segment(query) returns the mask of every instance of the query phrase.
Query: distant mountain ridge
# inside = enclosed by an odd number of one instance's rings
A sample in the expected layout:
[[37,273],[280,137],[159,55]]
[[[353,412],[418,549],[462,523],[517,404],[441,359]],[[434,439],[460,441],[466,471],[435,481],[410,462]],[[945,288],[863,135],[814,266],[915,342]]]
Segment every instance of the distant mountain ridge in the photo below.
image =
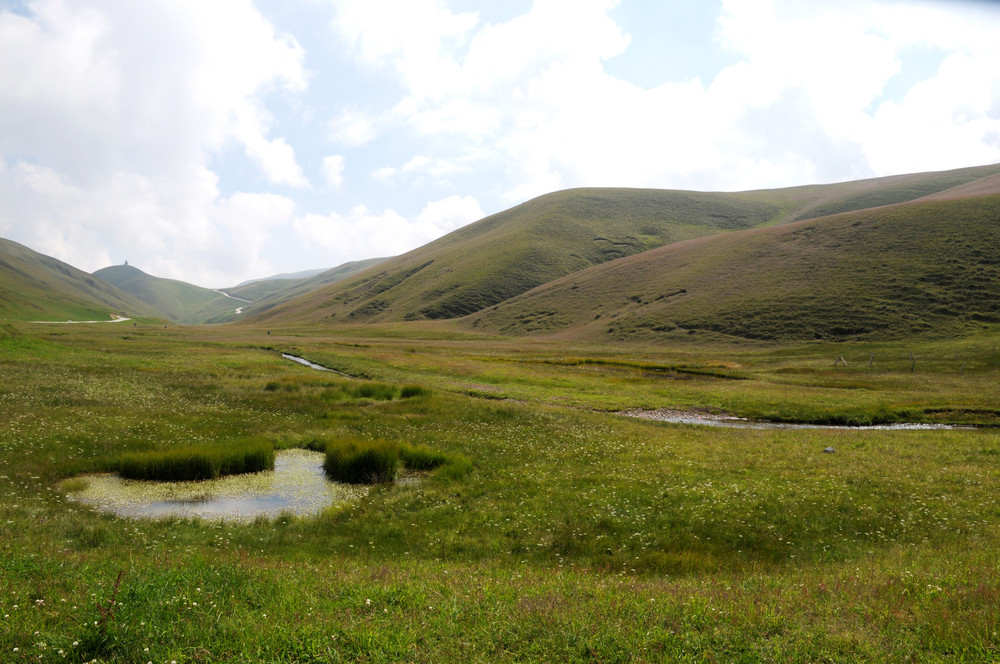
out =
[[373,258],[356,261],[351,261],[330,269],[321,271],[308,278],[273,278],[248,282],[240,286],[224,290],[229,294],[253,301],[244,311],[248,314],[263,312],[281,303],[320,287],[353,276],[385,261],[388,258]]
[[160,278],[150,275],[135,267],[126,264],[106,267],[95,271],[93,275],[129,293],[158,310],[166,317],[179,324],[200,324],[226,322],[236,317],[240,303],[222,293],[177,280]]
[[232,322],[289,326],[436,321],[448,327],[511,336],[537,336],[586,342],[660,343],[691,334],[777,341],[811,339],[883,339],[917,335],[973,334],[1000,327],[1000,165],[842,183],[734,193],[628,189],[580,189],[555,192],[485,218],[401,256],[348,263],[304,279],[265,279],[218,291],[149,275],[131,265],[110,266],[91,275],[8,240],[0,240],[0,321],[110,320],[114,316],[166,319],[185,324]]
[[[264,311],[279,303],[319,287],[346,278],[386,260],[382,257],[346,263],[337,267],[321,271],[308,278],[274,278],[250,281],[232,288],[208,289],[181,281],[152,276],[129,264],[105,267],[92,274],[114,285],[153,307],[165,317],[177,323],[195,325],[231,322],[246,316],[250,311]],[[316,271],[306,271],[310,275]]]
[[327,271],[325,267],[319,269],[306,270],[293,273],[284,273],[261,278],[257,278],[248,280],[236,285],[231,289],[236,289],[256,283],[261,282],[283,280],[305,280]]

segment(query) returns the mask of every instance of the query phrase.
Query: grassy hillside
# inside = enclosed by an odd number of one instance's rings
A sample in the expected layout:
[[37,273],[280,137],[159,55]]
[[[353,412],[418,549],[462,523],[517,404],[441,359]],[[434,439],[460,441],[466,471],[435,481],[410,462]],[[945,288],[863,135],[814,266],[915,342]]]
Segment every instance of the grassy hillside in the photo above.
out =
[[159,313],[148,305],[107,283],[56,259],[36,252],[15,242],[0,238],[0,319],[10,321],[110,320],[112,314],[127,317],[161,317]]
[[262,320],[366,322],[456,318],[480,311],[558,278],[606,262],[684,240],[792,221],[840,211],[911,200],[1000,173],[1000,165],[937,173],[929,173],[836,184],[736,193],[708,193],[681,191],[612,189],[575,189],[543,196],[465,227],[423,247],[386,262],[358,276],[315,291],[263,313]]
[[508,334],[553,334],[592,339],[650,341],[693,331],[708,331],[752,339],[787,340],[793,339],[898,338],[916,334],[940,335],[962,333],[1000,322],[1000,194],[966,199],[923,201],[683,242],[587,270],[546,285],[484,313],[469,323],[480,329]]
[[218,292],[176,280],[154,277],[132,266],[126,265],[116,265],[100,269],[94,275],[130,294],[160,311],[172,321],[183,324],[199,324],[223,322],[230,320],[236,315],[236,309],[244,304]]
[[796,209],[784,221],[797,221],[864,209],[907,202],[957,189],[962,197],[974,192],[973,187],[980,187],[978,194],[1000,193],[996,176],[1000,173],[1000,164],[936,172],[911,174],[825,185],[815,185],[770,191],[775,195],[787,201],[786,205]]
[[549,194],[471,224],[417,250],[391,260],[361,276],[318,291],[302,299],[272,310],[272,315],[320,319],[328,317],[341,321],[403,320],[452,318],[474,312],[558,277],[589,266],[687,238],[767,223],[781,213],[780,208],[751,194],[707,194],[673,191],[580,189]]
[[364,260],[348,262],[307,278],[295,279],[271,279],[252,282],[224,290],[229,294],[252,301],[245,309],[246,314],[251,315],[255,312],[262,312],[282,303],[326,285],[347,279],[389,259],[386,258],[373,258]]

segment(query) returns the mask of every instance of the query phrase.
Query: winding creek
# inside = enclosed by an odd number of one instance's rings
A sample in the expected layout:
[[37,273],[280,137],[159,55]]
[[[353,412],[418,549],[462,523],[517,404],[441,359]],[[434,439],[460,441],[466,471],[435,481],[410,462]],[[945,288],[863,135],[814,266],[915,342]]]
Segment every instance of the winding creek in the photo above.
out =
[[899,423],[880,425],[864,425],[860,426],[788,423],[751,420],[732,416],[705,414],[667,409],[650,410],[634,409],[619,412],[619,414],[636,418],[678,424],[687,424],[731,428],[771,430],[788,430],[811,429],[834,430],[943,430],[970,429],[974,427],[939,424],[909,423]]
[[354,378],[356,377],[341,371],[317,364],[303,358],[285,353],[280,354],[284,358],[298,363],[316,370],[327,371],[348,378]]

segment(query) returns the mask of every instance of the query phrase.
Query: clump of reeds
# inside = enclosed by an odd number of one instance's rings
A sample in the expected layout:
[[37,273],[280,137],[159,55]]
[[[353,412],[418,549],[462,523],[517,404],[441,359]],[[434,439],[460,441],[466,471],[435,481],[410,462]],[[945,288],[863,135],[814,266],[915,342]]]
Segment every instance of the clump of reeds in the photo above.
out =
[[400,398],[406,399],[426,396],[430,394],[430,390],[421,386],[412,384],[410,385],[404,385],[400,391]]
[[436,450],[424,445],[407,445],[405,444],[400,446],[400,457],[404,465],[409,469],[419,471],[432,470],[447,463],[449,459],[448,455],[440,451]]
[[423,445],[398,444],[384,440],[342,440],[327,444],[324,468],[327,474],[332,480],[355,484],[373,484],[394,481],[400,464],[413,471],[428,471],[438,469],[443,476],[453,480],[471,473],[472,464],[466,457],[459,455],[450,455]]
[[374,382],[366,382],[350,386],[350,391],[355,398],[364,398],[385,401],[390,401],[394,399],[396,395],[396,390],[395,386],[387,384]]
[[373,484],[393,481],[396,477],[399,458],[399,446],[389,441],[381,440],[343,440],[331,443],[327,446],[324,469],[328,476],[337,481],[354,484]]
[[370,381],[359,382],[353,381],[344,381],[344,382],[328,384],[322,394],[322,398],[329,401],[339,401],[368,399],[378,401],[393,401],[399,393],[395,385]]
[[273,469],[275,454],[272,443],[260,441],[233,444],[222,448],[208,449],[190,447],[125,454],[113,459],[108,466],[127,479],[171,481],[187,481],[213,479],[223,476],[250,473]]

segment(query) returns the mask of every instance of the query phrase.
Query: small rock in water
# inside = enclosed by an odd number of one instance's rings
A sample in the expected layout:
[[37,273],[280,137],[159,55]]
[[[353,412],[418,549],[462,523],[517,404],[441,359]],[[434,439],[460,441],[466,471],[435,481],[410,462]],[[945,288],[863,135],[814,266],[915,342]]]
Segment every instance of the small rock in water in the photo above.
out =
[[825,453],[835,453],[835,449],[832,447],[827,447],[822,451]]

